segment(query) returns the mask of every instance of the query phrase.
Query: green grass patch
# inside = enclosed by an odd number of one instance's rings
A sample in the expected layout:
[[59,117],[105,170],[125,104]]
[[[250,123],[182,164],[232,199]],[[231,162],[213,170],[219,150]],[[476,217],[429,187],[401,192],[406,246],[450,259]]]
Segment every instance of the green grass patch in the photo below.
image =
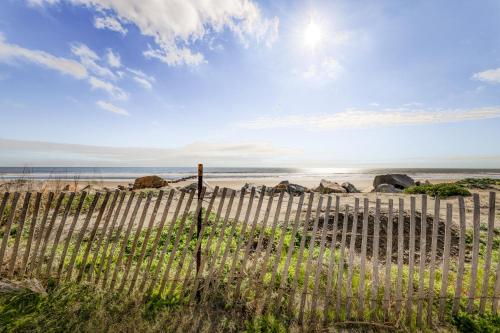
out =
[[450,183],[442,183],[438,184],[429,184],[414,186],[405,189],[404,192],[407,194],[426,194],[433,197],[446,198],[454,196],[470,196],[471,194],[469,190],[463,186],[458,184]]

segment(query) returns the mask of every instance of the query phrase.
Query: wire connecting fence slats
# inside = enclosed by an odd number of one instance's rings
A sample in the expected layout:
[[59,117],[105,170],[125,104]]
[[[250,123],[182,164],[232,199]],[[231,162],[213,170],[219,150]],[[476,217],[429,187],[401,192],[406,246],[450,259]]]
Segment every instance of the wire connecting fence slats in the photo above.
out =
[[[497,313],[500,296],[500,232],[495,223],[496,195],[492,191],[486,201],[475,193],[470,200],[461,197],[444,201],[437,198],[410,197],[407,212],[403,196],[370,202],[367,197],[337,196],[308,193],[297,196],[276,189],[258,188],[240,191],[203,187],[199,198],[195,190],[185,191],[114,192],[3,193],[0,202],[0,277],[8,279],[36,278],[44,281],[93,283],[99,288],[135,293],[155,294],[168,300],[195,306],[223,298],[227,305],[243,305],[258,314],[269,312],[286,315],[302,325],[316,326],[355,321],[406,324],[411,328],[430,327],[462,311],[473,313]],[[202,226],[198,231],[197,222],[201,213]],[[201,264],[196,266],[199,249],[201,253]]]

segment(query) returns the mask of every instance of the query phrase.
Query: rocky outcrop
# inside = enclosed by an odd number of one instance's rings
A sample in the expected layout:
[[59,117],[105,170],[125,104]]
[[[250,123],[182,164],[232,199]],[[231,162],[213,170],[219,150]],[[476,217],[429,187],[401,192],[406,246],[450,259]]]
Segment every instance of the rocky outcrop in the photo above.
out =
[[348,193],[348,191],[342,186],[335,182],[329,181],[325,179],[322,179],[319,185],[316,189],[316,191],[322,194],[339,193]]
[[[180,190],[185,192],[189,192],[193,190],[197,190],[198,188],[198,182],[194,182],[180,188]],[[207,194],[212,193],[214,189],[210,184],[205,181],[203,181],[203,186],[206,188],[205,193]],[[220,191],[219,193],[221,193]]]
[[275,193],[279,193],[284,192],[291,194],[289,195],[298,196],[310,191],[305,187],[297,184],[289,183],[291,182],[285,180],[281,182],[273,188]]
[[373,185],[374,189],[377,189],[378,185],[385,184],[391,185],[397,189],[402,190],[415,184],[415,181],[410,177],[405,174],[388,174],[384,175],[378,175],[374,178]]
[[168,182],[159,176],[154,175],[152,176],[148,176],[142,177],[135,179],[135,181],[132,189],[134,190],[150,188],[160,188],[166,186]]
[[343,182],[341,186],[348,192],[346,193],[360,193],[360,192],[353,184],[348,182]]
[[395,187],[394,185],[390,184],[379,184],[373,191],[373,192],[388,193],[401,193],[402,191],[402,190]]

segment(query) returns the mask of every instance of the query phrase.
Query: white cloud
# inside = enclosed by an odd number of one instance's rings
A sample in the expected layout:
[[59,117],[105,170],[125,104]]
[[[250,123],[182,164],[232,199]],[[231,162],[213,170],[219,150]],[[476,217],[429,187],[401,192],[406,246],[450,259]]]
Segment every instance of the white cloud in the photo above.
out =
[[[198,65],[205,62],[203,54],[193,50],[193,44],[198,41],[207,40],[212,36],[226,29],[231,31],[246,47],[252,40],[270,46],[276,40],[278,33],[279,18],[275,17],[268,19],[263,16],[257,4],[251,0],[234,0],[230,1],[210,0],[172,0],[168,1],[148,0],[142,0],[139,6],[136,0],[58,0],[57,2],[63,1],[95,8],[104,18],[98,21],[100,28],[111,28],[115,30],[121,30],[117,23],[123,22],[136,25],[143,35],[154,38],[155,47],[151,47],[143,53],[146,57],[159,59],[171,66],[180,65]],[[54,4],[57,0],[30,0],[38,5],[47,4]]]
[[277,156],[283,157],[294,156],[301,153],[294,149],[277,147],[269,143],[263,142],[219,143],[209,143],[197,142],[174,148],[122,147],[112,147],[32,141],[0,139],[0,165],[22,165],[33,164],[42,166],[53,165],[62,166],[75,165],[132,166],[178,166],[195,165],[201,161],[213,165],[235,166],[244,164],[256,165],[276,160]]
[[500,83],[500,68],[496,68],[498,69],[492,69],[480,72],[473,74],[472,79],[477,80],[490,83]]
[[97,106],[106,111],[107,111],[121,115],[129,116],[130,114],[124,109],[116,106],[111,103],[103,101],[98,101],[96,102]]
[[306,79],[311,79],[323,81],[328,80],[334,80],[338,78],[343,71],[343,67],[339,64],[337,60],[332,57],[328,57],[323,59],[320,63],[310,65],[306,70],[302,72],[302,77]]
[[134,80],[140,85],[146,89],[152,89],[152,84],[147,80],[143,78],[139,77],[134,77]]
[[117,79],[117,76],[108,68],[102,66],[97,63],[101,60],[99,56],[92,50],[86,45],[82,43],[74,43],[71,47],[72,53],[80,58],[81,63],[91,72],[101,77],[106,77],[115,80]]
[[94,26],[98,29],[106,29],[120,33],[123,35],[127,35],[127,29],[123,27],[123,26],[117,18],[109,16],[103,16],[99,17],[95,17],[94,20]]
[[273,117],[262,117],[239,124],[239,126],[246,128],[253,129],[288,128],[299,128],[321,130],[350,129],[357,128],[375,128],[391,126],[428,124],[457,122],[473,120],[500,118],[500,107],[487,107],[483,108],[450,110],[416,109],[409,109],[405,108],[393,109],[387,109],[383,111],[369,111],[349,110],[341,112],[328,114],[308,115],[288,115]]
[[105,81],[102,80],[93,76],[89,77],[89,82],[93,90],[94,89],[98,89],[106,91],[109,94],[114,98],[120,100],[127,100],[128,98],[128,94],[120,88],[116,86],[109,82]]
[[107,58],[108,65],[114,68],[120,68],[121,66],[121,58],[119,54],[118,53],[114,53],[112,49],[108,49],[107,52],[106,56]]
[[139,70],[135,69],[127,68],[127,71],[133,74],[133,79],[140,85],[146,89],[152,89],[152,83],[156,81],[156,79],[152,76],[150,76]]
[[7,43],[2,35],[0,35],[0,62],[6,62],[10,61],[21,60],[42,66],[59,72],[63,74],[69,75],[77,79],[82,79],[86,78],[88,74],[86,68],[78,62],[73,60],[61,57],[57,57],[46,52],[38,50],[30,50],[14,44]]

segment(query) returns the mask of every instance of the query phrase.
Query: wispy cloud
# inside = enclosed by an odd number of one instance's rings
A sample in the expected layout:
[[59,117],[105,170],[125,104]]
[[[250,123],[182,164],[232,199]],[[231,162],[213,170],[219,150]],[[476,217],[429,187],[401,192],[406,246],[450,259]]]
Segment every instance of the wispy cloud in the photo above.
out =
[[199,65],[206,62],[204,55],[192,47],[194,42],[203,40],[208,41],[215,34],[221,33],[226,29],[230,31],[246,46],[251,40],[271,46],[277,37],[279,21],[278,17],[265,18],[256,2],[249,0],[220,1],[214,0],[199,1],[195,0],[169,1],[143,0],[138,6],[136,0],[109,0],[105,1],[87,0],[29,0],[32,5],[53,5],[63,2],[95,8],[100,15],[95,19],[94,24],[98,29],[109,29],[123,34],[127,32],[123,26],[123,22],[136,25],[143,35],[153,37],[155,44],[143,53],[146,57],[155,58],[171,66],[182,65]]
[[269,143],[262,142],[240,143],[207,143],[197,142],[176,148],[119,147],[97,146],[47,142],[0,139],[0,165],[20,165],[35,164],[41,166],[95,165],[108,166],[179,166],[194,165],[202,160],[213,165],[228,165],[232,166],[245,164],[258,165],[264,162],[275,160],[277,156],[290,156],[298,154],[297,150],[277,147]]
[[101,59],[97,54],[86,45],[82,43],[74,43],[71,47],[72,53],[78,57],[79,57],[81,64],[85,66],[87,70],[93,73],[98,76],[105,77],[115,80],[117,79],[117,75],[108,68],[100,65],[98,63]]
[[492,69],[480,72],[473,74],[472,79],[477,80],[490,83],[500,83],[500,68],[496,68],[498,69]]
[[106,56],[108,64],[113,68],[120,68],[121,66],[121,58],[119,54],[114,52],[113,51],[112,49],[108,49]]
[[99,89],[105,91],[114,98],[120,100],[127,100],[128,98],[128,94],[120,88],[116,86],[109,82],[100,79],[93,76],[89,77],[89,82],[93,90],[94,89]]
[[500,107],[484,107],[486,108],[463,109],[454,110],[428,109],[409,109],[405,108],[393,109],[386,109],[382,111],[371,111],[349,110],[341,112],[328,114],[306,115],[287,115],[272,117],[260,117],[256,119],[237,124],[243,128],[253,129],[288,128],[297,128],[327,130],[343,129],[348,128],[371,128],[404,125],[415,125],[458,122],[485,119],[500,118]]
[[121,115],[129,116],[130,114],[124,109],[114,105],[111,103],[103,101],[102,102],[101,100],[96,102],[97,106],[106,111]]

